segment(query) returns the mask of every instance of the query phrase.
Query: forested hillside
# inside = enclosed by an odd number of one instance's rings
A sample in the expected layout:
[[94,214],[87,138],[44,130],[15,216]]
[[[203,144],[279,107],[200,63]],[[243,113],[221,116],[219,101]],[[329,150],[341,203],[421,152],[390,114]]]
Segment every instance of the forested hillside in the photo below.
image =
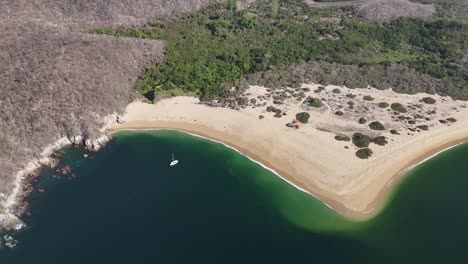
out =
[[36,1],[18,0],[0,1],[0,173],[0,215],[4,212],[3,203],[11,193],[12,185],[15,174],[34,158],[39,157],[43,149],[62,137],[80,135],[93,140],[99,136],[103,116],[123,111],[126,104],[138,96],[134,89],[135,81],[142,72],[145,66],[161,60],[165,45],[160,41],[117,38],[110,36],[99,36],[86,33],[89,28],[97,26],[113,27],[127,25],[137,25],[155,19],[167,19],[187,11],[196,11],[211,0],[98,0],[40,0]]
[[[458,99],[468,100],[468,75],[467,62],[468,26],[462,19],[455,19],[458,15],[450,4],[434,5],[439,11],[431,18],[402,18],[388,22],[374,22],[354,16],[354,10],[349,8],[337,9],[314,9],[301,0],[283,1],[272,1],[260,0],[251,4],[248,9],[237,10],[235,1],[224,1],[213,4],[194,15],[170,21],[155,21],[143,27],[122,29],[94,29],[93,33],[148,39],[164,39],[167,43],[166,58],[164,62],[149,66],[141,79],[139,90],[149,98],[166,93],[198,93],[204,100],[231,95],[231,86],[245,87],[246,77],[253,76],[260,82],[263,77],[276,85],[289,85],[283,80],[290,79],[291,71],[280,71],[294,65],[310,65],[302,70],[303,75],[297,77],[296,82],[307,81],[319,81],[323,83],[344,84],[354,87],[371,85],[380,89],[392,88],[400,92],[413,93],[425,91],[448,95]],[[273,72],[277,73],[274,80],[268,74]],[[332,67],[317,67],[313,65],[332,65]]]

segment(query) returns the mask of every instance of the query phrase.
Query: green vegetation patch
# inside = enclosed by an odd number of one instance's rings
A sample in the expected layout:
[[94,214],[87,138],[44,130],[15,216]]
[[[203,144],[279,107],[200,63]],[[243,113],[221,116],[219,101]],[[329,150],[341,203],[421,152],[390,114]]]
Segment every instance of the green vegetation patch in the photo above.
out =
[[386,102],[381,102],[377,105],[381,108],[385,108],[389,107],[389,104]]
[[385,146],[388,142],[385,136],[377,136],[379,137],[375,137],[372,141],[373,143],[381,146]]
[[407,109],[402,104],[398,103],[392,103],[391,105],[391,109],[400,113],[407,113]]
[[436,100],[434,98],[430,97],[425,97],[421,99],[420,102],[423,102],[427,104],[435,104],[436,102]]
[[340,94],[341,92],[341,90],[337,88],[335,88],[331,91],[336,94]]
[[[291,72],[287,70],[274,77],[262,74],[284,66],[307,62],[324,62],[335,67],[348,66],[352,68],[355,75],[365,71],[373,74],[361,82],[348,81],[355,86],[364,87],[368,85],[376,87],[383,86],[371,76],[385,76],[385,72],[401,65],[409,70],[405,73],[420,79],[424,76],[433,77],[440,93],[447,94],[460,98],[468,98],[468,92],[465,88],[468,78],[468,71],[465,64],[467,25],[454,19],[440,18],[425,21],[418,19],[401,19],[387,23],[374,23],[352,16],[349,9],[320,9],[310,8],[303,0],[279,1],[256,0],[247,9],[237,10],[236,1],[229,0],[212,3],[197,13],[167,21],[156,21],[140,28],[93,29],[92,33],[113,35],[119,37],[127,37],[164,40],[166,44],[166,57],[164,61],[147,67],[139,82],[138,89],[141,93],[157,96],[167,90],[180,89],[186,93],[199,94],[203,100],[229,96],[232,92],[230,88],[236,86],[235,93],[240,93],[248,87],[246,78],[258,73],[266,80],[265,87],[277,87],[286,84],[297,87],[312,77],[309,73],[295,74],[295,78],[288,77]],[[348,80],[349,76],[340,71],[340,76],[333,76],[331,71],[326,69],[313,76],[316,81],[324,83],[342,83],[333,79],[340,77]],[[420,85],[414,88],[400,87],[400,91],[412,93],[427,89],[427,85]],[[320,18],[341,18],[340,24]]]
[[366,101],[372,101],[375,99],[371,96],[367,95],[362,98]]
[[310,114],[306,112],[296,113],[296,118],[299,122],[304,123],[308,123],[309,117],[310,119]]
[[427,125],[418,125],[417,128],[422,130],[425,131],[429,130],[429,126]]
[[362,148],[364,149],[360,149],[356,152],[356,156],[361,159],[367,159],[373,155],[373,151],[371,149],[367,148]]
[[369,125],[369,127],[373,130],[385,130],[385,126],[381,123],[378,121],[373,121],[375,122],[371,122]]
[[303,103],[308,106],[315,107],[315,108],[319,108],[323,106],[323,102],[318,98],[311,97],[309,96]]
[[355,133],[352,138],[352,141],[355,146],[359,148],[363,148],[368,147],[371,142],[372,141],[370,137],[361,133]]
[[335,135],[335,139],[338,141],[349,141],[351,140],[350,137],[343,135],[337,135],[336,137]]

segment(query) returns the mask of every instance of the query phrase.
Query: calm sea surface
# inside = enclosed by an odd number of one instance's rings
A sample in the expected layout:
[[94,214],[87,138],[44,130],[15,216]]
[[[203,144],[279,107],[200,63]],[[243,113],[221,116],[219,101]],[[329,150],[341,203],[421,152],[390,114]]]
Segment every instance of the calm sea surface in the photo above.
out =
[[[310,196],[299,191],[271,173],[234,151],[219,144],[173,131],[120,132],[103,151],[89,154],[88,160],[82,157],[86,150],[75,148],[65,151],[62,163],[70,165],[73,171],[65,176],[53,171],[45,171],[40,177],[30,198],[30,216],[24,217],[29,228],[13,235],[20,242],[16,248],[0,250],[0,264],[45,263],[50,264],[163,263],[468,263],[468,145],[462,145],[443,153],[411,171],[395,191],[386,208],[373,220],[357,223],[344,219]],[[181,162],[175,167],[168,167],[172,151]]]

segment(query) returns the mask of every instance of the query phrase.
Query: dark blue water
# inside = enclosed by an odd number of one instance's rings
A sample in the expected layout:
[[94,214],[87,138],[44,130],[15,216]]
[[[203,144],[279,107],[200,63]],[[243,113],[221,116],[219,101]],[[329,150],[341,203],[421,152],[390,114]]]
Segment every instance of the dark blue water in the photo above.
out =
[[[65,152],[61,166],[70,165],[73,171],[65,176],[53,171],[44,171],[35,187],[45,189],[43,193],[35,191],[30,197],[30,216],[24,216],[29,229],[14,235],[21,242],[16,248],[0,250],[0,263],[88,263],[342,263],[346,261],[353,263],[468,263],[468,191],[468,145],[460,146],[442,154],[412,171],[400,185],[386,208],[375,218],[367,222],[356,223],[344,219],[308,195],[297,190],[263,168],[224,146],[177,132],[161,131],[157,132],[120,132],[105,149],[97,153],[90,153],[88,160],[82,157],[85,150],[74,148]],[[175,167],[168,167],[173,151],[181,163]]]

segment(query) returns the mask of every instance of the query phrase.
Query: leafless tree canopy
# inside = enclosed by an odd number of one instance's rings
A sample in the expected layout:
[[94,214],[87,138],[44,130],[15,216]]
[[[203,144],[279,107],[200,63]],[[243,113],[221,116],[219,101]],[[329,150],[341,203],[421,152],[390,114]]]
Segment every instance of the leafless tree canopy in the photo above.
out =
[[434,5],[430,4],[424,4],[412,2],[408,0],[372,0],[362,4],[354,6],[355,13],[359,16],[372,21],[389,21],[397,19],[401,17],[422,18],[427,18],[431,16],[435,11]]
[[[153,19],[168,18],[182,12],[195,11],[211,0],[35,0],[0,0],[0,192],[5,198],[9,193],[14,174],[33,158],[38,156],[44,147],[64,136],[81,135],[92,138],[96,137],[101,126],[98,121],[99,117],[122,111],[125,105],[136,95],[133,90],[134,83],[144,67],[154,61],[163,58],[164,44],[160,41],[129,39],[87,34],[87,30],[94,27],[114,27],[132,25],[148,22]],[[1,204],[4,198],[0,197],[0,214],[2,210]]]

